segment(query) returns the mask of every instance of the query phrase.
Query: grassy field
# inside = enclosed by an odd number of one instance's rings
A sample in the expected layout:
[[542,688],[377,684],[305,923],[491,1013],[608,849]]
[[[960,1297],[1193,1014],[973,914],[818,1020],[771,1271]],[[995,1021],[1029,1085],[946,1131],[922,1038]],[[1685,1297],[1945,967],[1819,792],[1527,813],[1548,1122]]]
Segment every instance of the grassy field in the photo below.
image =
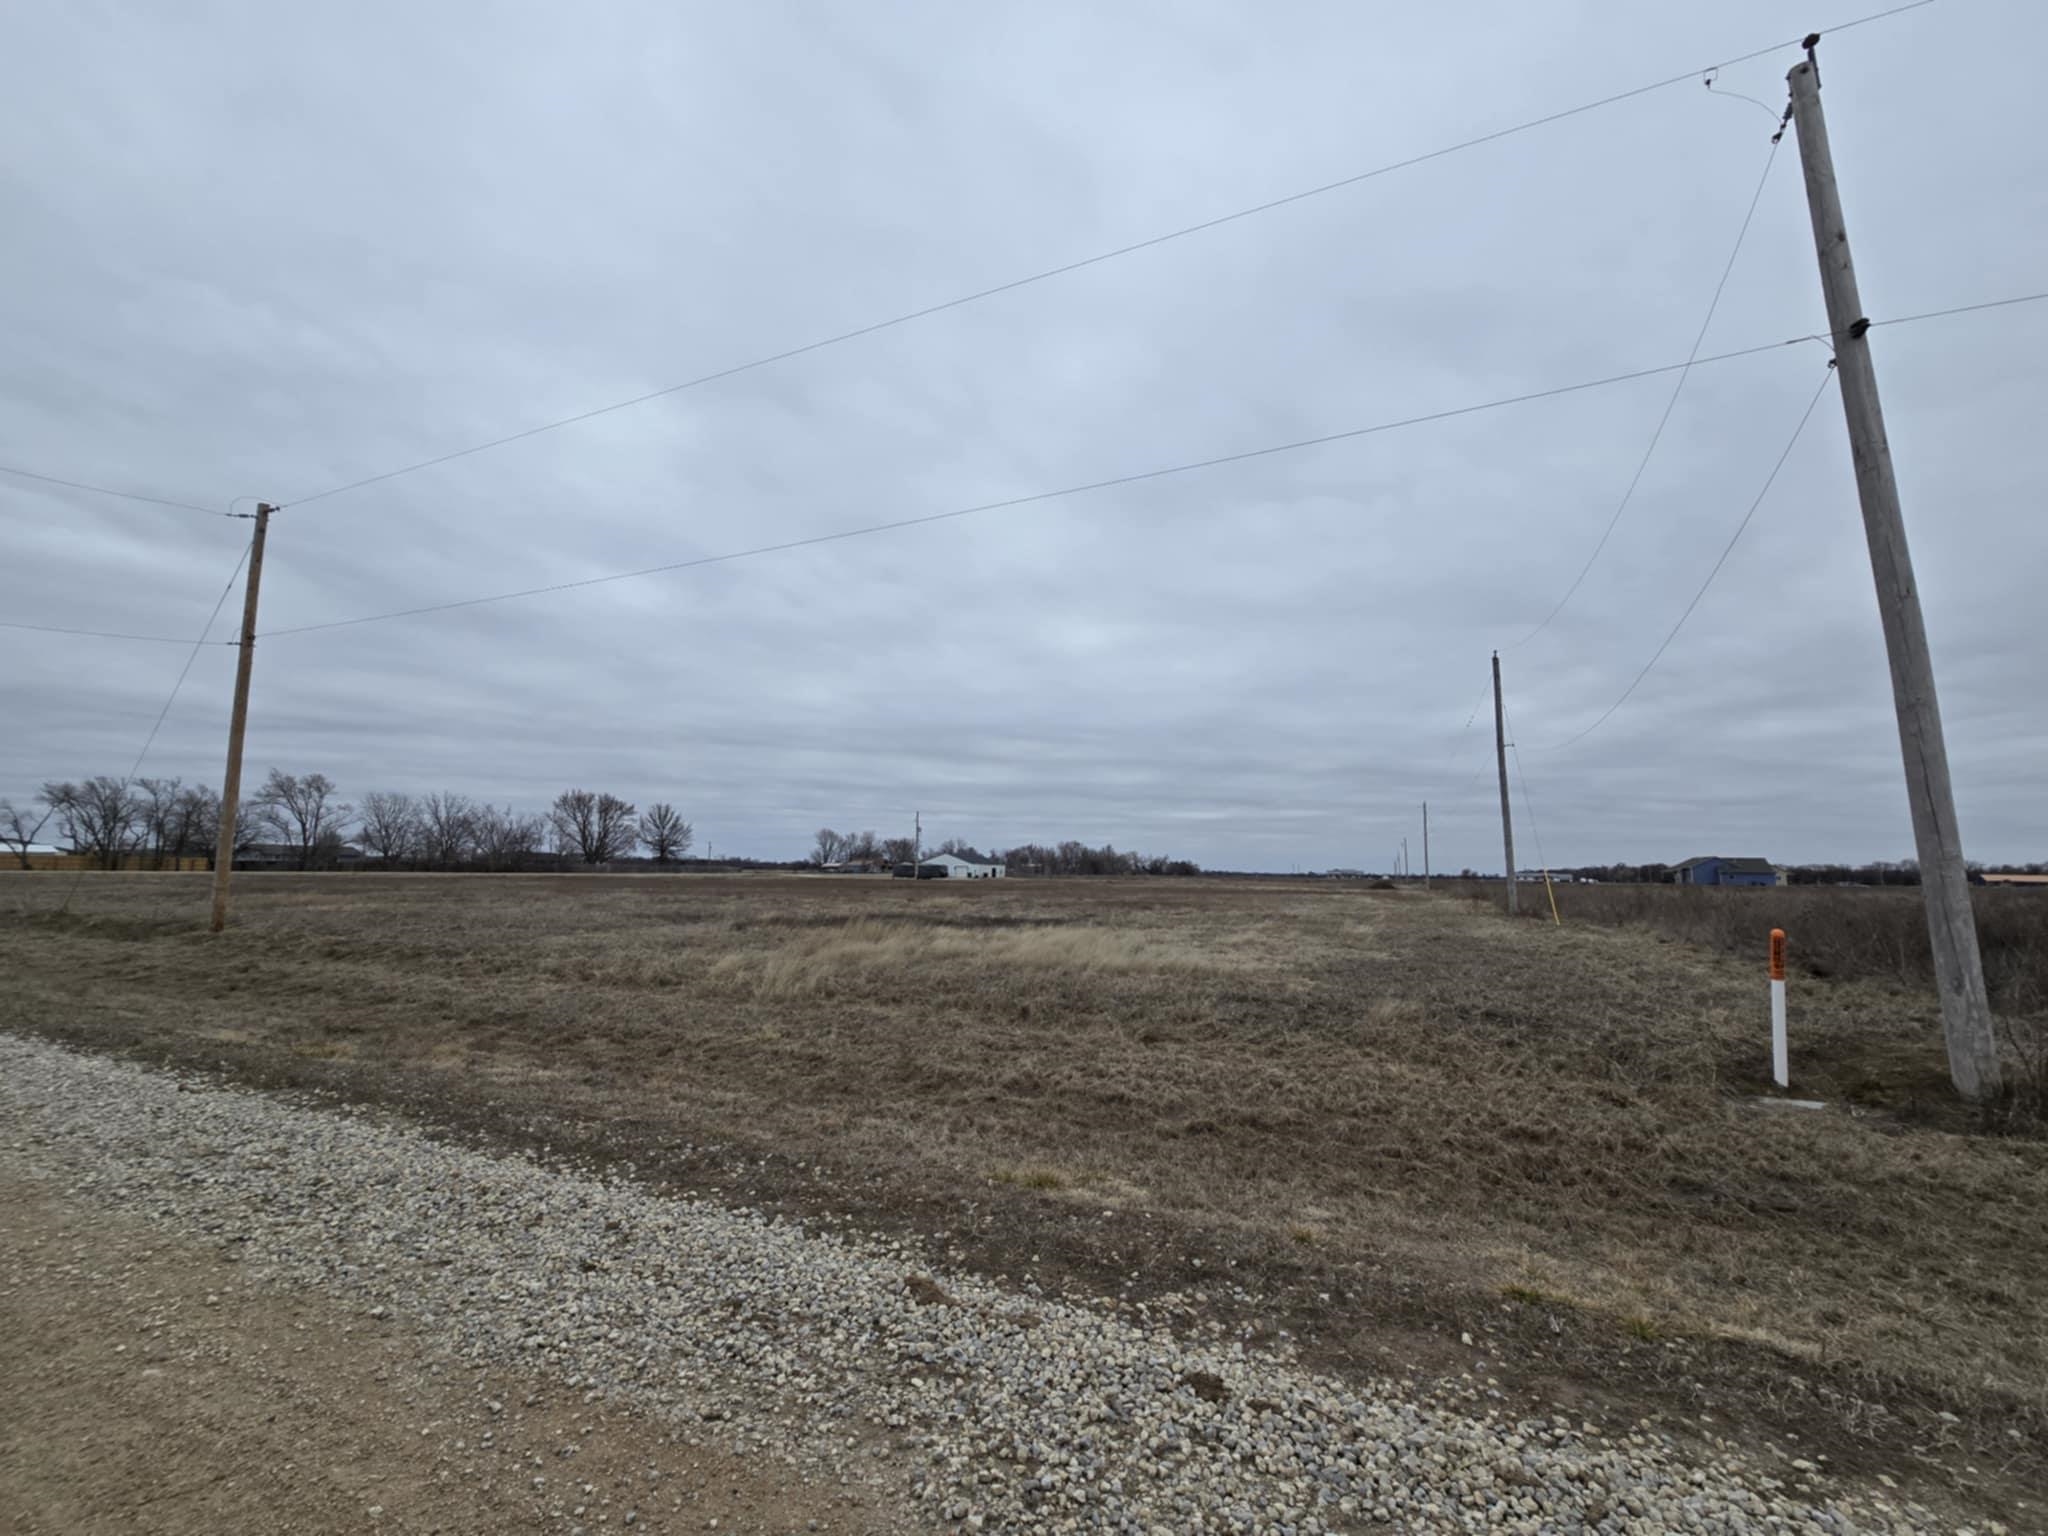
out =
[[1801,978],[1793,985],[1793,1090],[1831,1103],[1824,1114],[1757,1107],[1768,1076],[1761,932],[1745,956],[1629,926],[1509,922],[1477,902],[1348,883],[1183,881],[920,883],[817,877],[262,876],[240,880],[238,926],[221,940],[204,934],[204,877],[93,875],[63,916],[52,876],[0,876],[0,947],[7,1028],[394,1105],[457,1129],[620,1160],[678,1186],[920,1237],[954,1263],[1137,1298],[1172,1294],[1248,1328],[1286,1328],[1326,1365],[1487,1370],[1510,1390],[1791,1430],[1843,1460],[1974,1469],[1984,1487],[2048,1482],[2048,1142],[2019,1128],[1993,1135],[1949,1098],[1932,992],[1896,976]]
[[[1931,986],[1933,963],[1923,901],[1917,888],[1805,887],[1690,889],[1672,885],[1557,884],[1553,895],[1564,920],[1641,928],[1754,959],[1764,951],[1761,935],[1778,926],[1790,935],[1794,972],[1811,978],[1853,977]],[[2005,1027],[2005,1048],[2029,1066],[2040,1046],[2023,1031],[2048,1011],[2048,891],[1978,887],[1971,894],[1989,995]],[[1446,885],[1452,893],[1498,905],[1504,888],[1497,882],[1457,882]],[[1541,886],[1524,886],[1523,915],[1546,921],[1551,913],[1547,894]]]

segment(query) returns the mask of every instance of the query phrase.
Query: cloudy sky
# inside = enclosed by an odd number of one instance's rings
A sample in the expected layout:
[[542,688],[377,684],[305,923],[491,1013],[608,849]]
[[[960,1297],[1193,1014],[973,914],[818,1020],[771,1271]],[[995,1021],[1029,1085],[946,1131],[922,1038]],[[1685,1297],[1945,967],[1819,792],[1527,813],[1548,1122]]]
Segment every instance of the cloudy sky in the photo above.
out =
[[[313,494],[1328,182],[1879,9],[1880,0],[1418,6],[1157,4],[68,4],[13,8],[0,90],[0,464],[212,507],[275,500],[261,628],[283,630],[703,557],[1057,489],[1684,360],[1769,155],[1770,114],[1690,81],[871,335],[338,496]],[[1713,589],[1632,699],[1587,737],[1691,600],[1824,378],[1826,350],[1809,342],[1695,369],[1616,533],[1564,611],[1532,640],[1611,519],[1672,392],[1671,375],[923,526],[532,598],[265,639],[256,654],[249,769],[325,770],[345,790],[450,788],[536,810],[571,783],[675,802],[719,851],[794,857],[820,823],[1005,843],[1075,836],[1236,867],[1385,866],[1430,801],[1436,866],[1499,868],[1486,668],[1499,646],[1533,817],[1521,845],[1558,863],[1729,852],[1803,860],[1912,852],[1885,662],[1838,400],[1831,387]],[[1874,332],[1970,853],[1986,859],[2048,859],[2042,303]],[[2047,10],[2026,0],[1943,0],[1823,40],[1825,96],[1868,312],[1881,318],[2048,289]],[[247,540],[250,523],[0,476],[0,620],[196,637]],[[186,658],[183,646],[0,630],[0,794],[131,765]],[[1795,142],[1787,135],[1708,336],[1707,354],[1824,330]],[[235,653],[201,651],[142,770],[217,781]],[[1779,107],[1794,49],[1723,70],[1718,86]]]

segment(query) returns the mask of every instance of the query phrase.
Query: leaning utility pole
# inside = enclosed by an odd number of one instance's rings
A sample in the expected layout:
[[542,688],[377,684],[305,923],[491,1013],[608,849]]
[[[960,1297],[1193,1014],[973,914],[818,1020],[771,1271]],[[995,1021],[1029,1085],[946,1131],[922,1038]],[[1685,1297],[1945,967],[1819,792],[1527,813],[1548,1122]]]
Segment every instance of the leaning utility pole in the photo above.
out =
[[1499,786],[1506,872],[1506,910],[1512,916],[1518,911],[1518,890],[1516,877],[1507,763],[1500,663],[1497,650],[1492,656],[1492,672]]
[[227,918],[232,865],[235,849],[244,739],[253,657],[261,572],[271,505],[259,503],[248,559],[245,598],[223,786],[219,806],[219,825],[212,892],[210,930],[216,933],[223,931]]
[[1422,803],[1422,838],[1424,861],[1423,887],[1426,892],[1430,887],[1431,870],[1430,864],[1428,814],[1427,801]]
[[1889,659],[1894,700],[1952,1081],[1965,1100],[1986,1100],[2001,1091],[2001,1072],[1952,791],[1931,660],[1874,370],[1821,104],[1814,34],[1806,38],[1807,59],[1789,71],[1791,102],[1858,490]]

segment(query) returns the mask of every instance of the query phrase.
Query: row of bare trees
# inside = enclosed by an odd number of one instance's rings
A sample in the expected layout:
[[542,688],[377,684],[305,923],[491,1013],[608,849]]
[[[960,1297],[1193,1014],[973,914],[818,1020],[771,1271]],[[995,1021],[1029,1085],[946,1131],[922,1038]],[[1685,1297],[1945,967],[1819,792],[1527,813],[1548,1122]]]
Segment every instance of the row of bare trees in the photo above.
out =
[[367,857],[394,868],[514,870],[526,866],[547,848],[549,825],[543,817],[476,802],[462,793],[446,792],[414,796],[399,792],[373,791],[365,795],[357,818],[356,840]]
[[552,854],[557,861],[600,866],[634,856],[641,849],[659,865],[685,858],[694,841],[694,828],[667,802],[657,802],[641,813],[634,804],[609,793],[577,788],[561,792],[545,815],[502,809],[455,792],[414,796],[399,792],[373,791],[365,796],[357,821],[357,838],[365,855],[390,867],[516,869],[536,864],[542,854]]
[[878,839],[872,830],[846,835],[827,827],[818,829],[807,862],[818,867],[860,863],[900,864],[936,854],[953,854],[976,863],[1004,863],[1012,874],[1068,875],[1197,875],[1201,869],[1191,861],[1119,851],[1109,844],[1096,849],[1073,839],[1054,845],[1027,844],[989,854],[958,838],[947,838],[934,848],[918,849],[911,837]]
[[1120,851],[1108,843],[1095,848],[1077,840],[1067,840],[1055,845],[1024,844],[1007,850],[1000,856],[1012,875],[1037,874],[1052,876],[1116,876],[1121,875],[1198,876],[1201,867],[1192,861],[1157,855],[1147,856],[1130,850]]
[[[31,867],[30,846],[61,837],[71,848],[105,869],[137,864],[160,868],[181,859],[204,857],[211,863],[218,841],[220,806],[218,794],[208,786],[186,786],[178,778],[121,779],[100,775],[83,781],[47,782],[29,807],[0,799],[0,842],[21,868]],[[253,841],[266,823],[272,807],[257,798],[239,808],[236,820],[238,847]]]
[[[320,772],[297,776],[272,767],[262,786],[238,807],[234,845],[239,857],[260,848],[272,859],[302,869],[330,868],[346,859],[351,835],[367,857],[390,867],[508,870],[531,866],[547,855],[555,862],[605,866],[642,850],[659,865],[683,859],[695,840],[692,826],[668,802],[652,804],[644,814],[616,795],[576,788],[562,792],[545,815],[515,812],[453,792],[422,795],[373,790],[358,807],[341,799],[335,783]],[[179,779],[101,777],[47,783],[28,807],[0,799],[0,840],[23,869],[31,866],[30,846],[60,838],[101,868],[166,867],[181,859],[204,858],[211,867],[219,840],[220,799],[210,786],[185,786]]]
[[908,863],[917,856],[918,850],[912,837],[878,838],[873,829],[845,835],[830,828],[819,828],[807,862],[819,867],[852,863]]

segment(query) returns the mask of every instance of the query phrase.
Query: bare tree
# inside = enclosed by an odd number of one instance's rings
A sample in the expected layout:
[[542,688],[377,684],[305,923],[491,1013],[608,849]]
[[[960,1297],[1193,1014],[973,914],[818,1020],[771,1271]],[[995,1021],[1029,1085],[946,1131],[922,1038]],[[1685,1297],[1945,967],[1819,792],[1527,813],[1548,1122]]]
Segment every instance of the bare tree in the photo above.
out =
[[681,818],[669,803],[655,803],[639,820],[638,838],[658,863],[666,864],[686,853],[693,842],[694,834],[691,824]]
[[54,810],[47,808],[38,815],[32,810],[20,810],[10,800],[0,799],[0,841],[13,851],[22,869],[30,869],[32,865],[28,850],[52,815]]
[[45,783],[38,797],[53,812],[74,849],[95,859],[105,869],[116,869],[134,845],[139,817],[138,799],[126,781],[102,775],[80,783]]
[[334,799],[336,786],[324,774],[290,775],[272,767],[262,790],[255,797],[263,823],[296,849],[299,869],[312,869],[317,862],[330,861],[339,848],[341,834],[350,822],[353,808]]
[[211,790],[202,785],[179,789],[165,813],[162,830],[162,847],[174,860],[201,855],[210,861],[215,851],[218,823],[218,800]]
[[842,861],[870,862],[879,860],[882,856],[881,846],[874,831],[869,829],[847,837],[841,853]]
[[883,855],[889,862],[899,864],[911,862],[917,854],[914,838],[907,836],[898,836],[883,840],[881,847]]
[[420,826],[419,855],[428,866],[436,868],[454,868],[468,861],[475,852],[476,810],[468,796],[450,792],[423,796],[417,804]]
[[[195,786],[182,792],[176,811],[176,835],[180,852],[204,857],[210,870],[217,861],[220,804],[219,794],[209,786]],[[233,846],[237,854],[254,843],[260,829],[260,809],[247,798],[238,801]]]
[[472,818],[476,852],[488,868],[495,870],[515,869],[527,863],[545,840],[546,824],[541,816],[515,813],[510,807],[500,810],[487,804],[475,812]]
[[564,791],[553,804],[551,818],[561,848],[576,854],[584,864],[602,865],[629,852],[638,838],[635,806],[607,793],[573,789]]
[[840,862],[848,839],[829,827],[817,829],[814,838],[814,848],[810,856],[810,862],[820,867]]
[[171,826],[182,785],[179,779],[141,778],[134,781],[138,810],[139,848],[148,850],[153,868],[162,869],[171,841]]
[[421,824],[419,812],[410,796],[399,792],[372,791],[365,795],[359,818],[359,834],[366,851],[388,865],[415,857],[421,840]]

